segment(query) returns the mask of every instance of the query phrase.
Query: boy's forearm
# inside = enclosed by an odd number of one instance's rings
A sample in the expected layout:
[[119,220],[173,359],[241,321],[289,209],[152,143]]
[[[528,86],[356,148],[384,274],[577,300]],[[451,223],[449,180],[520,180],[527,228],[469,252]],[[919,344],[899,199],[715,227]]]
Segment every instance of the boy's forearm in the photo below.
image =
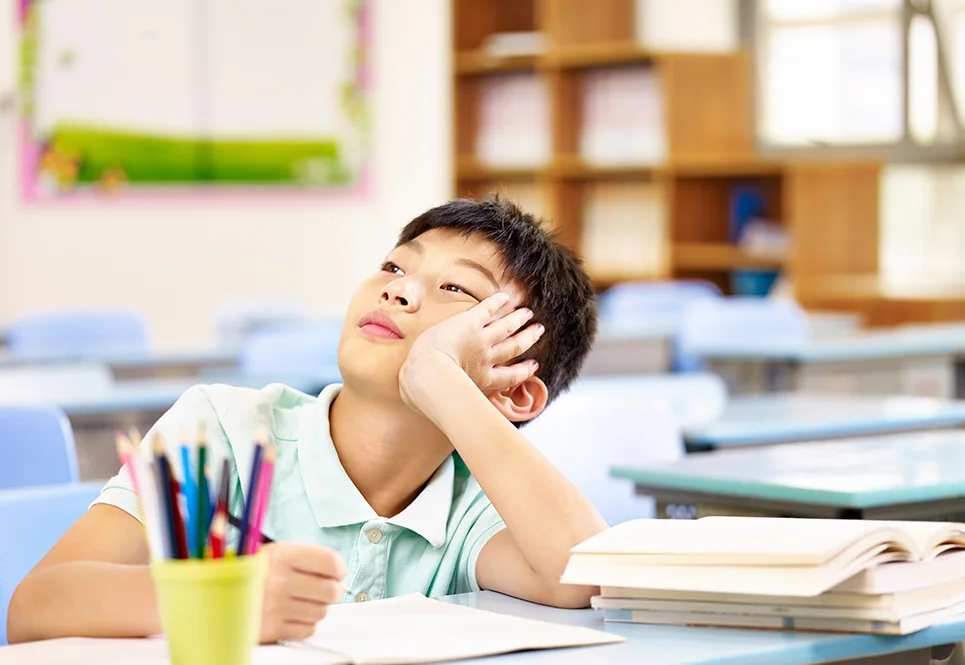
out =
[[70,636],[97,637],[140,637],[161,633],[161,627],[156,605],[154,586],[148,566],[79,561],[55,565],[32,572],[17,589],[12,599],[8,614],[8,639],[11,643]]
[[463,372],[442,369],[431,378],[432,386],[426,388],[437,398],[424,400],[423,411],[447,436],[468,466],[502,518],[530,566],[546,583],[557,584],[567,562],[570,548],[605,529],[606,523],[588,500],[524,436],[515,426],[502,416]]

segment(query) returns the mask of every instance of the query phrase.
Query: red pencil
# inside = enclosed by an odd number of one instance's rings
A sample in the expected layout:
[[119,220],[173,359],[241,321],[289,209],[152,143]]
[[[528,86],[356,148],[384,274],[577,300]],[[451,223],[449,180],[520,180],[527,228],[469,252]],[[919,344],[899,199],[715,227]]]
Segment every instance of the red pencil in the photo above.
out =
[[212,521],[209,533],[209,540],[211,548],[211,556],[215,559],[223,558],[225,551],[225,539],[227,528],[227,520],[226,513],[216,513]]
[[[224,556],[224,540],[227,532],[230,488],[230,461],[226,458],[222,462],[222,467],[217,501],[209,535],[209,540],[214,558],[220,558]],[[216,543],[215,523],[220,524],[220,530],[217,535],[220,539],[220,543]]]
[[[176,541],[177,557],[180,559],[186,559],[190,557],[187,542],[186,532],[184,520],[182,515],[181,496],[179,484],[172,471],[169,475],[170,494],[172,501],[172,518],[174,525]],[[164,462],[168,462],[165,458]]]

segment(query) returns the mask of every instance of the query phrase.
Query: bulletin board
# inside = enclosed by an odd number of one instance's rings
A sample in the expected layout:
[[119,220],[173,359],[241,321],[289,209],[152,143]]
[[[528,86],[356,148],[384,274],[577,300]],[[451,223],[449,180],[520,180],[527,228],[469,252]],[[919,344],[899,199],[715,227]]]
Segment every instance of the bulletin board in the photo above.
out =
[[19,0],[22,105],[21,176],[23,199],[37,201],[223,194],[366,194],[370,168],[370,27],[373,0]]

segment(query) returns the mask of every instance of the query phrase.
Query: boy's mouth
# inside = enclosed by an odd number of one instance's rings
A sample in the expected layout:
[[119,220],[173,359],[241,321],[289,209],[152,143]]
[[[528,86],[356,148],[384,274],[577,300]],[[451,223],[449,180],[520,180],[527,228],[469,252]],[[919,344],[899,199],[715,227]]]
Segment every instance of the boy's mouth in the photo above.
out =
[[363,316],[358,323],[358,327],[360,331],[370,336],[383,339],[403,339],[404,336],[397,326],[387,314],[378,310],[373,310]]

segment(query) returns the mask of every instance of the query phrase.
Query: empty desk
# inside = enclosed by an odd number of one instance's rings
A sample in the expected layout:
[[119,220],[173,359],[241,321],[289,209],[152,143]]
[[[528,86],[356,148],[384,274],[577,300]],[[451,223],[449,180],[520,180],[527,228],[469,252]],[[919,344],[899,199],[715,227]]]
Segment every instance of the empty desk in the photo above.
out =
[[659,516],[699,516],[709,514],[742,514],[891,519],[962,520],[965,516],[965,431],[950,430],[887,435],[857,439],[811,442],[715,451],[689,456],[667,466],[644,468],[614,468],[611,475],[635,482],[637,493],[657,499]]
[[582,376],[661,373],[670,371],[672,363],[673,339],[677,326],[676,320],[671,317],[655,317],[650,321],[619,324],[602,324],[594,344],[587,357],[581,373]]
[[165,378],[187,378],[196,377],[206,372],[236,372],[239,361],[239,351],[232,347],[205,349],[170,351],[159,351],[155,350],[105,353],[87,356],[42,357],[37,359],[0,357],[0,366],[21,366],[43,364],[73,363],[87,361],[101,363],[109,367],[114,378],[119,380]]
[[720,418],[709,423],[685,428],[683,432],[688,451],[692,452],[739,446],[760,445],[810,440],[862,436],[878,434],[965,426],[965,401],[953,401],[905,395],[887,396],[863,395],[824,395],[787,393],[735,397],[730,400]]
[[[138,428],[143,434],[176,402],[183,392],[199,382],[185,379],[160,380],[120,382],[110,389],[91,394],[78,394],[74,397],[60,397],[56,403],[67,415],[74,431],[80,476],[83,481],[107,479],[119,469],[113,434],[119,429]],[[341,381],[336,369],[313,377],[296,377],[279,381],[308,394],[317,394],[328,384]],[[221,382],[232,385],[259,388],[274,381],[240,376],[226,376],[205,383]]]
[[766,345],[753,348],[727,346],[705,349],[702,354],[709,370],[722,374],[734,394],[767,391],[794,391],[885,394],[915,394],[949,398],[956,396],[965,397],[965,324],[943,324],[815,339],[802,346],[785,344],[778,340]]

